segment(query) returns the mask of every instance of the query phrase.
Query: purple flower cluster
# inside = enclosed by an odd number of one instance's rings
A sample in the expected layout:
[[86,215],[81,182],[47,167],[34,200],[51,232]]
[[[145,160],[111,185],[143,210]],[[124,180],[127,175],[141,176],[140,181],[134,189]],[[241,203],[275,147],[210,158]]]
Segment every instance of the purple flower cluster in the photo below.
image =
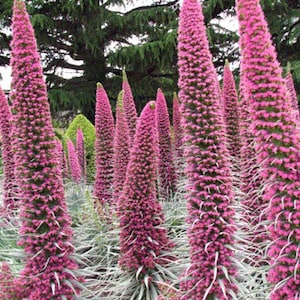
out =
[[0,300],[12,300],[16,299],[15,296],[15,292],[16,288],[14,280],[14,277],[9,266],[6,262],[2,262],[0,265]]
[[78,128],[76,134],[76,152],[81,171],[81,176],[84,181],[85,181],[86,175],[86,166],[85,149],[84,136],[81,128]]
[[183,130],[181,122],[183,122],[181,120],[180,103],[176,93],[174,93],[173,100],[173,119],[174,141],[174,149],[175,155],[177,162],[181,160],[183,156]]
[[16,203],[17,197],[17,188],[15,180],[14,169],[14,159],[12,145],[12,138],[11,134],[12,128],[12,115],[5,95],[2,89],[0,87],[0,133],[2,137],[2,156],[4,176],[4,182],[3,186],[4,190],[4,196],[3,200],[4,206],[7,210],[14,209],[18,203]]
[[164,218],[161,206],[157,200],[156,192],[158,143],[155,120],[155,102],[152,101],[147,104],[143,110],[139,119],[128,166],[123,191],[119,199],[118,206],[118,214],[120,218],[120,250],[121,256],[119,262],[123,269],[129,271],[137,271],[141,266],[142,268],[140,277],[144,276],[147,271],[155,268],[155,264],[162,264],[167,263],[164,259],[158,258],[165,250],[169,250],[172,246],[167,236],[167,230],[163,226]]
[[171,130],[170,126],[169,115],[166,101],[163,93],[159,88],[157,92],[156,103],[156,117],[158,137],[159,153],[158,171],[159,173],[159,190],[160,198],[166,200],[176,189],[176,177],[172,146],[171,137]]
[[231,294],[236,291],[236,287],[231,278],[236,274],[236,269],[231,260],[233,253],[232,249],[234,228],[233,220],[234,212],[230,205],[233,198],[232,186],[228,156],[228,151],[225,146],[225,127],[222,121],[222,112],[216,74],[209,49],[201,6],[198,0],[184,0],[180,11],[178,45],[179,82],[180,92],[179,96],[182,103],[182,109],[185,149],[184,153],[187,163],[186,171],[188,179],[187,201],[188,215],[187,221],[190,225],[188,232],[191,265],[184,274],[185,277],[181,285],[184,295],[181,300],[199,300],[216,297],[223,300],[232,298]]
[[97,83],[96,102],[95,127],[96,133],[95,149],[96,157],[96,175],[94,187],[94,195],[97,200],[100,204],[109,203],[111,200],[111,189],[113,173],[113,152],[114,130],[114,120],[109,100],[106,92],[104,88],[101,83]]
[[59,166],[60,167],[63,178],[68,178],[69,176],[69,169],[68,167],[66,155],[64,151],[62,143],[60,140],[56,140],[56,147],[57,155]]
[[222,95],[224,110],[224,119],[226,127],[228,145],[228,149],[231,157],[239,157],[240,150],[241,146],[240,138],[239,115],[238,98],[236,89],[233,75],[230,69],[230,66],[227,60],[224,67],[223,80],[223,84]]
[[43,76],[35,38],[34,34],[24,2],[20,0],[15,0],[13,8],[11,53],[12,83],[11,99],[13,103],[13,135],[16,141],[14,145],[16,178],[20,189],[20,218],[22,222],[19,244],[24,247],[26,258],[25,266],[16,282],[16,286],[22,286],[16,291],[19,299],[31,299],[37,300],[65,298],[74,299],[74,292],[70,285],[71,280],[75,280],[71,274],[73,270],[77,268],[75,261],[70,257],[74,250],[71,244],[72,233],[71,222],[65,200],[62,179],[58,164],[55,137],[52,126],[46,87]]
[[123,95],[123,103],[124,111],[128,126],[129,130],[130,140],[131,138],[130,146],[133,142],[133,141],[135,133],[137,120],[137,113],[135,104],[130,85],[129,84],[127,76],[125,71],[123,69],[123,80],[122,89],[124,94]]
[[264,180],[263,201],[268,204],[267,214],[269,222],[269,233],[272,241],[268,248],[268,254],[271,266],[267,279],[274,285],[270,296],[270,300],[297,299],[300,293],[300,253],[299,249],[300,229],[300,188],[299,173],[300,161],[299,157],[300,147],[299,136],[295,118],[292,112],[281,69],[277,60],[275,50],[271,42],[271,36],[258,0],[237,0],[236,4],[241,38],[240,43],[244,76],[246,77],[245,84],[246,92],[249,98],[254,138],[256,146],[257,160],[261,168],[260,174]]
[[299,110],[297,94],[295,88],[291,71],[289,65],[288,69],[287,74],[285,78],[286,87],[287,89],[288,95],[290,99],[291,105],[293,107],[291,107],[297,121],[298,122],[300,121],[300,117]]
[[123,189],[123,185],[125,180],[127,167],[129,161],[130,145],[129,128],[125,116],[123,104],[123,91],[121,91],[118,97],[116,108],[116,124],[114,144],[114,156],[113,160],[114,164],[113,189],[113,199],[115,204],[117,203],[121,193]]
[[67,141],[68,156],[69,166],[71,176],[74,181],[74,182],[78,183],[81,181],[82,177],[82,171],[78,158],[73,142],[69,139]]

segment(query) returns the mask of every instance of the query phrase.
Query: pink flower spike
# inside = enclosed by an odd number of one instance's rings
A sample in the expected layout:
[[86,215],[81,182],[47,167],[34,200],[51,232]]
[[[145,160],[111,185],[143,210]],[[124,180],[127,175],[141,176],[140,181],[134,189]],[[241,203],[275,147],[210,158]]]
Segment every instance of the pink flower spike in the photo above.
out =
[[166,101],[163,93],[159,88],[157,92],[156,103],[156,119],[158,136],[159,148],[159,161],[158,165],[159,175],[159,195],[162,200],[167,200],[176,190],[176,176],[173,155],[171,139],[171,130],[170,126],[169,115]]
[[96,158],[95,162],[96,166],[96,176],[94,186],[94,195],[97,201],[99,201],[101,205],[111,202],[112,194],[113,163],[113,152],[114,130],[114,121],[109,100],[105,90],[101,83],[97,83],[96,102],[95,128],[96,132],[95,150],[96,154]]
[[12,85],[11,98],[13,105],[13,135],[17,141],[13,145],[15,164],[15,172],[20,194],[20,219],[22,223],[19,244],[24,248],[25,256],[25,266],[15,281],[16,289],[16,299],[30,299],[34,300],[57,299],[65,298],[71,300],[79,290],[76,286],[74,290],[66,281],[77,281],[71,274],[76,271],[77,265],[71,256],[74,250],[71,244],[72,236],[71,221],[65,200],[60,168],[58,163],[55,137],[51,121],[50,109],[47,97],[47,92],[33,29],[24,2],[20,0],[14,0],[12,22],[11,61],[12,73]]
[[183,133],[182,122],[182,118],[180,110],[180,104],[179,99],[176,93],[174,93],[173,100],[173,120],[174,140],[174,145],[176,161],[178,162],[182,160],[183,154]]
[[13,136],[11,135],[12,131],[12,116],[8,102],[5,95],[3,91],[0,86],[0,133],[2,137],[2,154],[4,182],[3,186],[4,190],[4,196],[3,201],[5,209],[8,211],[15,208],[18,206],[17,201],[18,197],[17,187],[15,180],[14,169],[15,168],[13,151],[12,147],[13,143],[12,140]]
[[[198,0],[183,0],[179,20],[178,49],[179,82],[182,117],[183,122],[185,150],[184,154],[187,164],[186,172],[188,180],[187,189],[187,202],[188,214],[187,221],[190,225],[188,232],[191,265],[183,274],[181,286],[184,295],[180,300],[198,300],[219,298],[219,300],[232,299],[232,293],[236,292],[237,288],[233,280],[236,275],[236,268],[230,258],[234,255],[232,248],[234,243],[233,237],[234,229],[233,219],[234,213],[231,204],[233,200],[232,181],[226,143],[225,127],[223,121],[219,87],[209,48],[201,5]],[[226,269],[227,276],[223,276]]]
[[227,137],[228,145],[228,149],[231,157],[235,158],[239,157],[240,150],[241,146],[240,138],[239,117],[238,98],[236,89],[233,75],[230,69],[229,61],[228,63],[227,59],[224,68],[223,79],[223,83],[222,96],[224,108],[224,119],[226,126]]
[[127,167],[129,159],[130,147],[130,143],[129,130],[127,122],[125,116],[123,104],[123,91],[121,91],[118,96],[116,108],[116,129],[114,143],[114,155],[113,159],[114,165],[113,188],[113,200],[116,205],[123,189],[123,185],[125,180]]
[[68,155],[69,167],[72,179],[77,183],[79,183],[80,182],[82,178],[81,167],[79,163],[77,154],[75,150],[75,148],[71,140],[69,139],[68,138],[67,143]]
[[268,281],[272,284],[269,300],[298,299],[300,292],[300,256],[299,245],[299,236],[300,226],[299,221],[300,207],[294,204],[299,202],[300,194],[299,168],[300,154],[300,140],[299,129],[292,109],[293,105],[287,91],[275,50],[264,14],[258,0],[236,0],[236,6],[239,23],[240,43],[243,71],[245,78],[245,91],[249,99],[257,161],[260,167],[260,174],[264,181],[265,187],[262,194],[263,202],[268,204],[266,212],[269,223],[268,229],[271,242],[268,248],[268,259],[271,267],[267,277]]
[[123,93],[123,101],[124,111],[128,126],[129,130],[130,138],[131,140],[130,145],[132,144],[135,133],[137,118],[137,112],[135,104],[132,93],[125,70],[123,70],[123,81],[122,85]]
[[119,262],[125,272],[138,271],[140,267],[139,278],[142,280],[145,275],[155,268],[155,264],[167,264],[170,257],[163,258],[159,256],[173,247],[167,236],[167,230],[163,226],[164,218],[161,206],[156,197],[156,189],[158,153],[158,144],[155,120],[155,102],[151,101],[145,107],[142,112],[138,122],[133,147],[130,154],[123,191],[119,199],[118,206],[118,213],[120,220],[120,250],[121,256]]
[[84,136],[81,128],[79,128],[77,129],[76,138],[76,151],[78,159],[78,160],[81,170],[82,178],[84,182],[86,179],[86,166],[85,147]]
[[287,73],[285,79],[286,86],[288,94],[292,107],[292,109],[295,115],[297,122],[300,122],[300,116],[298,103],[298,99],[294,84],[292,75],[291,71],[291,67],[289,63]]

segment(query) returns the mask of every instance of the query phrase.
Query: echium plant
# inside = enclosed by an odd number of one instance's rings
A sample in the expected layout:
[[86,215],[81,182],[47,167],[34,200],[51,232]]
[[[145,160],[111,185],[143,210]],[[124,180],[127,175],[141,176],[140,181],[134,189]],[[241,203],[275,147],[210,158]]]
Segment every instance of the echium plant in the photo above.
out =
[[85,181],[86,175],[86,160],[84,136],[81,128],[79,128],[77,129],[76,138],[76,151],[78,159],[79,164],[81,169],[81,176],[84,181]]
[[[243,209],[243,218],[248,224],[251,231],[250,235],[253,243],[257,244],[257,248],[263,248],[256,243],[267,241],[267,232],[265,231],[266,219],[265,211],[267,203],[263,202],[260,191],[262,187],[263,181],[259,173],[259,166],[256,157],[255,145],[254,140],[254,135],[251,129],[252,127],[249,98],[246,88],[247,84],[244,71],[243,70],[243,65],[241,65],[240,72],[240,99],[239,103],[240,119],[241,153],[240,151],[240,166],[241,170],[240,173],[241,185],[240,187],[243,194],[241,201],[241,206]],[[255,257],[252,264],[260,263],[257,251],[253,251],[253,257]],[[260,255],[264,255],[262,252]]]
[[158,136],[159,153],[158,157],[159,159],[158,167],[159,179],[159,195],[162,200],[167,200],[172,193],[176,191],[176,177],[172,146],[171,137],[171,132],[169,116],[167,105],[163,92],[158,88],[156,99],[156,120]]
[[201,5],[198,0],[184,0],[180,11],[178,45],[179,82],[180,92],[179,96],[182,102],[182,109],[185,147],[185,156],[187,163],[186,171],[188,180],[187,191],[187,201],[188,215],[187,220],[189,224],[188,235],[190,247],[190,258],[191,264],[183,274],[184,278],[180,286],[184,293],[183,300],[222,299],[232,299],[232,295],[236,292],[236,287],[233,282],[236,270],[231,258],[234,254],[232,249],[234,228],[233,220],[234,212],[231,206],[233,195],[228,154],[225,144],[225,127],[222,122],[220,97],[216,79],[216,74],[208,44]]
[[240,150],[241,146],[240,140],[239,123],[240,123],[239,118],[238,97],[232,72],[231,72],[229,63],[227,59],[224,67],[223,78],[223,84],[222,95],[224,110],[224,119],[226,127],[228,145],[228,149],[230,154],[233,159],[239,157]]
[[130,144],[132,144],[135,133],[137,120],[137,112],[134,100],[131,89],[125,70],[123,70],[123,81],[122,85],[123,95],[123,103],[125,115],[129,129],[130,138],[131,140]]
[[7,262],[2,262],[0,265],[0,299],[3,300],[14,300],[15,298],[15,294],[14,277],[10,268]]
[[176,93],[174,93],[173,100],[173,120],[174,142],[174,151],[177,162],[181,160],[183,156],[183,131],[182,124],[181,118],[182,120],[180,109],[180,104],[179,99]]
[[67,142],[68,158],[70,173],[71,177],[74,181],[74,182],[78,183],[81,181],[82,177],[82,171],[78,158],[74,145],[70,139],[68,139]]
[[51,119],[46,87],[44,80],[33,29],[24,2],[20,0],[15,0],[13,6],[11,51],[12,85],[11,98],[13,105],[13,134],[16,140],[14,144],[16,177],[20,190],[20,217],[22,221],[19,244],[24,248],[26,257],[25,266],[20,275],[16,280],[16,286],[21,287],[16,289],[17,299],[33,299],[37,300],[54,299],[73,299],[77,289],[72,286],[76,279],[72,274],[77,268],[75,261],[71,258],[73,254],[71,222],[65,200],[62,180],[55,149],[56,145]]
[[122,191],[124,182],[125,180],[127,167],[129,159],[130,147],[130,143],[129,130],[127,122],[125,116],[123,104],[123,91],[121,91],[118,96],[116,108],[116,124],[114,142],[114,153],[113,160],[114,166],[113,164],[114,169],[113,180],[113,200],[116,205],[120,195]]
[[119,199],[118,206],[118,213],[120,220],[120,250],[121,256],[119,262],[124,272],[133,273],[137,281],[141,282],[140,285],[144,285],[145,296],[151,285],[158,284],[153,282],[155,270],[158,272],[157,265],[166,265],[169,257],[162,255],[173,247],[167,236],[167,229],[163,227],[164,217],[161,206],[157,199],[156,192],[157,169],[158,159],[158,144],[155,120],[155,102],[151,101],[144,108],[139,119],[128,166],[123,191]]
[[14,162],[12,144],[12,138],[11,134],[12,128],[12,115],[9,107],[8,102],[3,90],[2,90],[0,86],[0,133],[2,137],[2,155],[4,179],[4,186],[3,184],[4,191],[4,195],[3,202],[4,206],[7,210],[14,209],[17,205],[17,189],[15,181],[14,168]]
[[57,156],[60,168],[61,168],[62,177],[64,178],[68,178],[69,174],[69,169],[65,152],[64,151],[62,141],[61,141],[57,139],[56,142],[56,146]]
[[96,136],[95,146],[96,158],[95,162],[96,166],[96,176],[94,186],[94,195],[97,201],[101,204],[108,203],[111,201],[112,191],[111,187],[112,183],[113,171],[113,151],[114,129],[114,120],[109,100],[106,91],[101,83],[97,83],[96,102],[95,122]]
[[288,94],[288,95],[290,98],[291,103],[293,112],[294,112],[296,119],[299,123],[300,119],[300,116],[298,102],[297,94],[295,88],[291,71],[291,67],[290,62],[287,67],[287,73],[285,79],[286,86]]
[[257,159],[261,169],[260,173],[265,182],[262,198],[264,202],[268,203],[267,212],[268,219],[270,223],[268,227],[271,240],[268,250],[268,256],[271,266],[267,279],[272,284],[272,288],[269,299],[273,300],[294,299],[299,299],[300,293],[300,253],[299,249],[300,229],[300,183],[299,178],[300,156],[300,142],[295,118],[291,111],[291,107],[281,69],[277,60],[275,49],[271,42],[271,36],[258,0],[237,0],[236,5],[238,15],[240,36],[240,45],[242,57],[243,72],[245,72],[247,93],[250,101],[254,137],[256,145]]

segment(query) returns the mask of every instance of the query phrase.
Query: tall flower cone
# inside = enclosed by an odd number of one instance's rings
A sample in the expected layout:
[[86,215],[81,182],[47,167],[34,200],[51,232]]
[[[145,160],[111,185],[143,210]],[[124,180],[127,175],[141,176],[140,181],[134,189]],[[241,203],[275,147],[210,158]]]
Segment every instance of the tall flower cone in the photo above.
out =
[[8,103],[5,95],[3,91],[0,86],[0,133],[2,137],[2,155],[4,179],[4,196],[3,200],[4,206],[7,210],[14,209],[17,205],[17,187],[15,182],[14,167],[13,151],[12,146],[12,138],[11,134],[12,128],[11,120],[12,122],[12,117]]
[[74,145],[70,139],[67,140],[68,157],[70,173],[73,180],[77,183],[78,183],[81,181],[82,177],[82,171],[78,158]]
[[224,119],[226,127],[228,145],[228,149],[230,154],[232,158],[238,158],[239,156],[241,146],[240,137],[240,130],[239,125],[240,123],[239,116],[238,97],[236,89],[233,75],[230,69],[230,65],[227,59],[224,68],[223,79],[223,83],[222,96],[224,108]]
[[[249,98],[247,94],[246,84],[246,79],[241,66],[240,77],[240,87],[241,97],[239,105],[240,117],[240,129],[241,143],[242,145],[240,154],[241,180],[241,189],[244,195],[241,201],[242,206],[244,209],[243,217],[247,223],[251,226],[251,230],[254,230],[253,239],[257,242],[265,240],[266,241],[267,237],[264,225],[260,226],[259,223],[264,223],[266,220],[266,216],[264,212],[266,208],[267,203],[264,203],[259,191],[261,190],[263,181],[259,173],[259,166],[257,161],[253,133],[251,129],[252,125],[250,110]],[[255,258],[253,261],[254,264],[259,263],[259,257],[255,256],[258,254],[253,252]]]
[[242,60],[247,83],[246,87],[250,102],[253,130],[256,145],[257,159],[261,169],[260,173],[265,182],[263,197],[263,202],[268,203],[267,214],[270,223],[268,227],[271,241],[267,251],[271,266],[267,279],[272,283],[272,289],[269,300],[298,299],[300,294],[300,253],[299,249],[300,229],[300,193],[299,170],[300,162],[299,158],[300,144],[298,131],[296,127],[296,120],[291,109],[292,105],[288,97],[281,69],[277,60],[275,50],[271,42],[271,36],[258,0],[237,0],[236,5],[238,14]]
[[[252,125],[249,102],[249,98],[246,91],[246,82],[243,70],[243,66],[241,64],[240,75],[240,99],[239,103],[241,147],[239,165],[240,168],[239,175],[240,188],[242,197],[238,198],[236,202],[236,214],[238,230],[238,234],[236,248],[238,248],[237,255],[242,267],[238,270],[239,276],[239,284],[244,288],[239,290],[239,295],[241,299],[247,299],[250,297],[254,299],[266,299],[269,283],[265,280],[267,273],[268,263],[265,258],[266,247],[269,245],[269,237],[266,230],[267,222],[266,210],[268,205],[261,196],[261,192],[264,182],[259,172],[260,168],[256,158],[254,135],[251,129]],[[254,272],[248,272],[251,268]]]
[[290,63],[288,64],[287,73],[285,79],[286,86],[288,94],[289,97],[291,102],[292,108],[294,112],[296,119],[299,123],[300,119],[300,116],[298,102],[297,94],[295,88],[291,71],[291,68]]
[[234,211],[230,206],[233,199],[232,185],[228,155],[228,151],[225,146],[225,127],[222,121],[222,113],[219,93],[216,82],[215,72],[208,44],[201,6],[198,0],[184,0],[180,11],[178,45],[179,82],[180,92],[179,97],[182,102],[183,125],[184,129],[185,155],[187,166],[186,170],[188,181],[187,200],[188,216],[187,220],[190,225],[188,232],[191,265],[184,273],[185,277],[181,285],[184,295],[182,300],[220,299],[232,299],[232,294],[237,290],[233,281],[236,271],[231,259],[233,255],[233,238],[234,228],[233,221]]
[[55,149],[56,145],[55,138],[51,122],[50,110],[47,96],[46,85],[44,81],[34,33],[23,1],[15,0],[13,8],[11,54],[12,80],[12,88],[11,97],[14,112],[13,119],[14,125],[13,134],[18,142],[14,143],[16,179],[20,188],[20,218],[22,222],[19,244],[24,247],[26,257],[25,266],[17,280],[17,285],[22,287],[16,290],[18,299],[44,300],[49,299],[74,299],[75,291],[72,287],[72,282],[77,280],[71,275],[77,266],[71,257],[74,249],[71,243],[72,234],[71,221],[65,201],[62,179]]
[[85,147],[84,136],[81,128],[79,128],[77,129],[76,138],[76,151],[78,159],[79,164],[81,169],[82,178],[85,182],[86,174],[86,162],[85,151]]
[[113,170],[113,151],[114,129],[114,119],[112,113],[111,108],[108,97],[104,88],[101,83],[97,83],[96,102],[95,127],[96,131],[95,151],[96,153],[96,175],[94,187],[94,195],[97,201],[102,205],[111,201],[112,194],[112,190],[111,186],[112,184]]
[[174,93],[173,100],[173,120],[174,140],[174,147],[176,160],[179,161],[182,159],[183,155],[183,136],[182,119],[180,109],[180,103],[178,97],[176,93]]
[[58,157],[59,163],[60,168],[61,168],[62,177],[64,178],[68,178],[69,169],[68,167],[66,155],[64,151],[63,146],[61,141],[57,139],[56,142],[56,149]]
[[127,167],[129,159],[130,147],[130,143],[129,130],[127,122],[125,117],[123,103],[123,91],[121,91],[118,96],[116,108],[116,125],[114,143],[114,156],[113,160],[114,164],[113,189],[113,195],[114,203],[117,203],[123,188],[123,185],[125,180]]
[[161,199],[167,200],[171,194],[176,191],[176,176],[173,155],[171,137],[171,130],[170,126],[169,115],[166,101],[163,93],[159,88],[157,92],[156,103],[156,118],[158,135],[159,153],[159,161],[158,165],[159,179],[159,192]]
[[132,144],[135,133],[137,118],[137,112],[134,100],[132,93],[125,70],[123,70],[123,81],[122,85],[123,93],[123,102],[124,110],[129,129],[130,138]]
[[1,262],[0,265],[0,299],[3,300],[11,300],[15,299],[15,291],[16,287],[14,285],[14,277],[11,270],[9,266],[6,262]]
[[124,188],[119,200],[118,212],[120,219],[120,249],[121,257],[119,263],[126,272],[136,272],[137,280],[142,280],[146,275],[151,277],[151,273],[155,268],[155,264],[167,264],[167,258],[159,257],[163,252],[169,250],[172,246],[167,236],[167,229],[163,228],[164,217],[161,206],[157,200],[156,195],[156,189],[158,154],[158,145],[155,118],[155,102],[151,101],[144,108],[139,119],[133,145],[127,170]]

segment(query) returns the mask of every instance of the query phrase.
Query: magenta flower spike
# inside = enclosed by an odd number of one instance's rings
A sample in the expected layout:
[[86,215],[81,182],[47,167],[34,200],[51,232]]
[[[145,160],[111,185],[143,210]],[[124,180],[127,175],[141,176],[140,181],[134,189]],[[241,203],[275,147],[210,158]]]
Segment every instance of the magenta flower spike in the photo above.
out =
[[21,287],[16,290],[17,299],[43,300],[48,299],[74,299],[76,287],[73,291],[72,284],[76,279],[71,275],[77,267],[76,263],[71,257],[74,251],[71,241],[72,237],[71,222],[64,196],[64,192],[60,169],[58,165],[55,137],[51,121],[50,110],[47,95],[46,85],[43,79],[43,75],[34,34],[24,2],[20,0],[15,0],[13,6],[11,51],[12,85],[11,98],[13,105],[13,133],[17,142],[13,144],[15,155],[15,169],[16,177],[20,190],[20,219],[22,223],[19,244],[24,247],[26,257],[25,266],[20,275],[16,280],[16,285]]
[[86,174],[86,166],[85,149],[84,136],[81,128],[79,128],[77,129],[76,138],[76,151],[78,159],[79,164],[81,169],[81,175],[85,182]]
[[178,161],[182,160],[183,154],[183,135],[182,120],[180,108],[180,103],[178,97],[176,93],[174,93],[173,100],[173,120],[174,140],[174,147],[176,160]]
[[156,197],[156,188],[158,157],[158,144],[155,120],[155,102],[151,100],[144,108],[139,119],[128,166],[123,191],[119,199],[118,206],[118,214],[120,218],[120,250],[121,256],[119,262],[122,267],[125,271],[139,271],[138,276],[141,279],[155,268],[155,264],[166,264],[168,261],[157,257],[162,253],[171,249],[172,245],[167,236],[167,229],[163,227],[164,218],[161,206]]
[[73,180],[77,183],[78,183],[81,181],[82,177],[82,172],[81,168],[76,151],[74,145],[70,139],[67,140],[68,157],[69,167],[71,176]]
[[225,127],[222,121],[222,112],[219,92],[216,82],[216,75],[209,48],[201,5],[198,0],[184,0],[180,11],[178,45],[179,83],[184,132],[185,156],[187,163],[186,171],[188,180],[187,191],[187,201],[188,214],[187,221],[190,225],[188,231],[191,266],[183,273],[184,277],[181,286],[184,295],[181,300],[197,300],[217,298],[221,300],[232,299],[231,294],[236,292],[236,287],[232,280],[236,273],[236,268],[230,259],[234,254],[232,249],[234,228],[233,220],[234,212],[230,206],[233,199],[232,182],[227,149],[225,145]]
[[299,110],[297,94],[295,88],[292,75],[291,70],[290,64],[288,64],[288,68],[287,73],[285,79],[286,86],[289,98],[290,98],[291,103],[293,112],[294,112],[296,120],[299,122],[300,121],[300,117]]
[[[242,215],[242,223],[244,227],[240,229],[247,234],[247,242],[244,243],[244,247],[248,250],[243,252],[246,257],[245,262],[250,266],[258,268],[261,266],[265,266],[268,264],[265,260],[264,255],[265,248],[269,241],[268,233],[265,228],[267,220],[266,212],[267,204],[262,197],[260,192],[263,187],[264,182],[260,174],[260,169],[256,157],[256,153],[252,128],[252,123],[250,109],[249,98],[247,94],[246,84],[246,79],[243,71],[243,67],[241,64],[240,73],[240,99],[239,103],[241,148],[240,155],[240,188],[244,195],[243,196],[240,201],[240,207]],[[256,284],[260,284],[257,280]],[[264,282],[262,282],[261,287]]]
[[123,99],[123,91],[121,91],[118,96],[116,108],[116,129],[114,140],[114,155],[113,160],[114,164],[113,187],[113,200],[116,205],[123,189],[124,182],[126,177],[126,173],[128,162],[129,162],[130,144],[129,130],[124,111],[123,102],[122,97]]
[[235,158],[239,157],[240,150],[241,146],[240,135],[240,130],[239,126],[240,122],[239,118],[238,97],[232,72],[231,72],[229,63],[227,59],[224,68],[223,79],[223,83],[222,96],[224,108],[224,119],[226,127],[228,145],[228,149],[231,157]]
[[130,138],[131,140],[131,144],[132,144],[135,133],[136,128],[137,116],[137,112],[134,100],[132,93],[125,70],[123,70],[123,81],[122,85],[123,93],[123,102],[124,110],[129,129]]
[[0,86],[0,133],[2,137],[2,153],[3,169],[4,181],[3,186],[4,192],[3,203],[6,210],[10,210],[16,208],[17,204],[17,188],[15,180],[14,169],[14,162],[12,144],[13,144],[12,139],[11,133],[12,129],[12,117],[8,103],[5,95],[3,91]]
[[272,45],[270,33],[258,0],[237,0],[236,4],[239,23],[242,62],[247,83],[246,87],[250,102],[253,130],[256,146],[257,160],[261,169],[260,173],[265,182],[263,201],[268,204],[267,212],[271,242],[268,248],[268,255],[271,267],[267,278],[272,285],[272,289],[269,300],[295,299],[300,297],[300,253],[299,249],[300,229],[300,188],[299,173],[300,161],[299,157],[300,147],[299,136],[295,117],[291,111],[291,104],[288,97],[281,69],[277,60],[275,49]]
[[69,169],[65,152],[64,151],[63,146],[61,141],[57,139],[56,142],[56,147],[57,155],[59,163],[59,165],[61,169],[62,177],[64,178],[68,178],[69,176]]
[[14,282],[14,277],[8,264],[9,263],[3,262],[0,265],[0,299],[3,300],[12,300],[16,299],[15,296],[15,292],[14,292],[16,288]]
[[113,152],[114,130],[114,121],[109,100],[105,90],[101,83],[97,83],[96,102],[96,112],[95,119],[96,139],[95,143],[96,161],[95,160],[96,167],[96,175],[94,187],[94,195],[97,200],[100,204],[109,203],[111,200],[112,194],[111,189],[112,191],[113,163]]
[[176,176],[173,155],[171,137],[171,130],[170,126],[169,115],[166,101],[163,92],[158,88],[156,99],[156,117],[158,137],[159,151],[159,161],[158,165],[159,179],[159,192],[161,200],[167,200],[172,193],[176,191]]

